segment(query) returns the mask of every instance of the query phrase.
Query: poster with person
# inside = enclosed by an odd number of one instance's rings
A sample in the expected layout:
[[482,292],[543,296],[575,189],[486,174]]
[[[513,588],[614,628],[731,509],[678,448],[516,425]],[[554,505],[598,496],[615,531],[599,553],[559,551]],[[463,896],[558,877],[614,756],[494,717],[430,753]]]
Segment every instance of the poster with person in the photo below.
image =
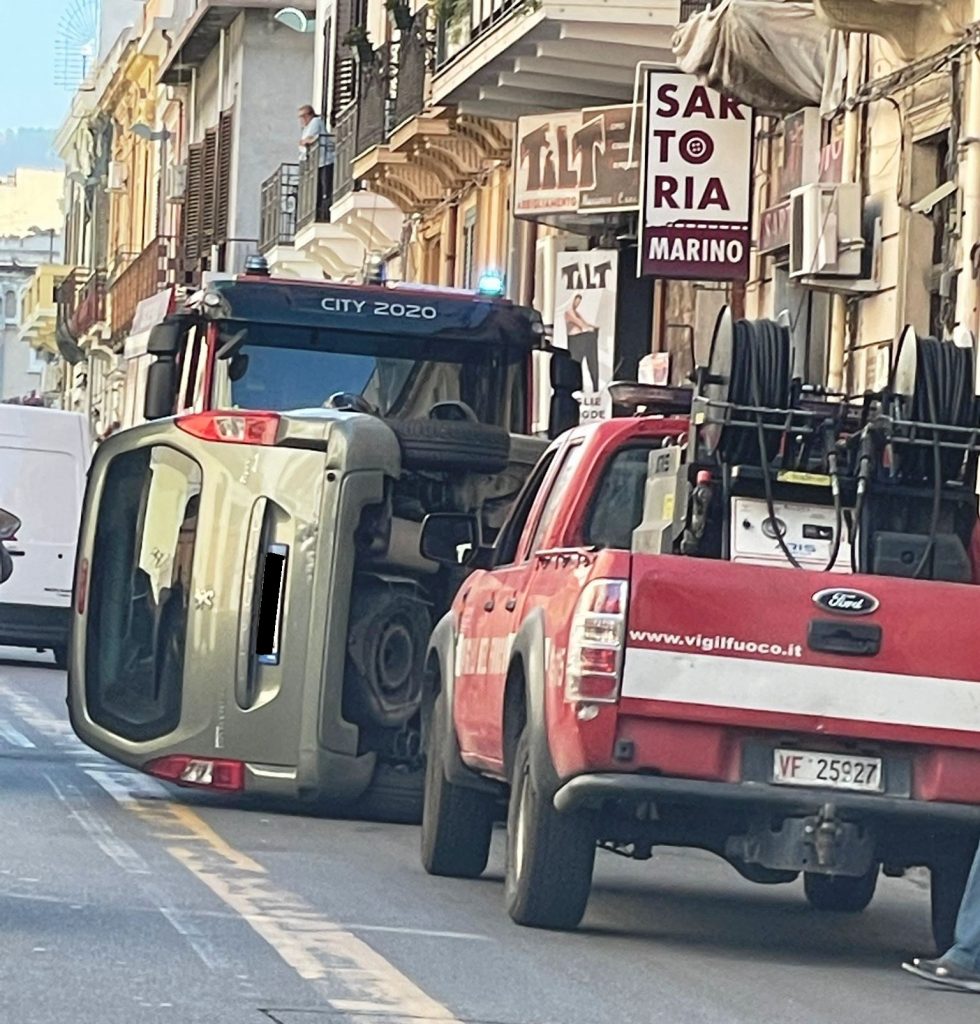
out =
[[591,250],[558,253],[553,343],[568,350],[572,357],[581,362],[583,371],[582,421],[600,417],[599,391],[614,378],[615,361],[616,297],[618,254],[615,250]]

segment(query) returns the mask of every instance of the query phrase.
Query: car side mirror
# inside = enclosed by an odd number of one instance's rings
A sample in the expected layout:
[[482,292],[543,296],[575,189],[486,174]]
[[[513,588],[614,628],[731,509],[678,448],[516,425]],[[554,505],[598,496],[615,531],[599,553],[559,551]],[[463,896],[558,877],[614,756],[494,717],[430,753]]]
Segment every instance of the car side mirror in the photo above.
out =
[[170,357],[159,357],[148,367],[144,405],[144,419],[154,420],[173,415],[178,379],[177,363]]
[[147,344],[147,352],[152,355],[163,356],[176,356],[180,350],[190,326],[190,322],[185,319],[171,319],[155,325],[151,328]]
[[13,569],[13,560],[9,551],[0,543],[0,583],[5,582],[11,576]]
[[13,540],[21,528],[22,524],[19,518],[11,513],[4,509],[0,509],[0,541]]
[[571,393],[564,391],[555,391],[552,397],[549,410],[548,435],[552,438],[556,438],[566,431],[578,425],[580,421],[580,403]]
[[550,382],[554,391],[571,393],[582,390],[583,384],[582,363],[576,360],[564,349],[555,348],[551,350],[550,369]]
[[420,540],[420,551],[423,557],[443,565],[458,567],[468,565],[478,548],[479,529],[476,518],[472,515],[455,513],[431,513],[423,519]]

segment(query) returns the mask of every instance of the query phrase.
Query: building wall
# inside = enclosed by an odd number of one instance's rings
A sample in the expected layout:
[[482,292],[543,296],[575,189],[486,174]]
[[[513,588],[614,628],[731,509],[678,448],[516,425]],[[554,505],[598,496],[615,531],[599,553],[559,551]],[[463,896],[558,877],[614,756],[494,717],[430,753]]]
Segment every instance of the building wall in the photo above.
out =
[[60,230],[62,226],[62,197],[64,176],[62,171],[19,168],[14,174],[0,179],[0,236],[27,236],[32,227],[38,227],[44,230],[55,229]]

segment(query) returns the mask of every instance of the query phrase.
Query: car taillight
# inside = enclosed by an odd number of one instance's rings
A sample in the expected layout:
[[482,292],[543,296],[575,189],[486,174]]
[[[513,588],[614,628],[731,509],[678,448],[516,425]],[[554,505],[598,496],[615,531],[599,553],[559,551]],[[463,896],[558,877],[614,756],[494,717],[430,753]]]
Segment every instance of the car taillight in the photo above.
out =
[[576,607],[572,622],[568,647],[565,686],[565,700],[577,702],[610,703],[619,699],[628,591],[628,583],[624,580],[600,579],[591,581],[586,587]]
[[281,416],[271,412],[207,412],[176,417],[176,424],[180,429],[203,440],[229,443],[263,445],[271,446],[276,443]]
[[241,791],[244,787],[244,762],[224,759],[199,758],[182,755],[170,755],[148,763],[144,768],[146,772],[158,778],[180,785],[206,787],[220,790]]
[[87,558],[81,558],[79,561],[76,575],[75,588],[75,593],[76,611],[79,615],[84,614],[87,601],[87,593],[89,577],[89,563]]

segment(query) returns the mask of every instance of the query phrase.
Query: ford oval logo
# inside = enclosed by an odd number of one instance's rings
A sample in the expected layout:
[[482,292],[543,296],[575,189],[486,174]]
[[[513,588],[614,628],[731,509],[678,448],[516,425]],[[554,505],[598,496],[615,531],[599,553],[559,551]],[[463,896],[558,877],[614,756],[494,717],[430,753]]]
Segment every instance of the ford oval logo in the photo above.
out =
[[879,608],[879,602],[877,598],[863,591],[847,588],[829,588],[814,594],[812,599],[816,605],[831,613],[846,615],[864,615],[871,614]]

